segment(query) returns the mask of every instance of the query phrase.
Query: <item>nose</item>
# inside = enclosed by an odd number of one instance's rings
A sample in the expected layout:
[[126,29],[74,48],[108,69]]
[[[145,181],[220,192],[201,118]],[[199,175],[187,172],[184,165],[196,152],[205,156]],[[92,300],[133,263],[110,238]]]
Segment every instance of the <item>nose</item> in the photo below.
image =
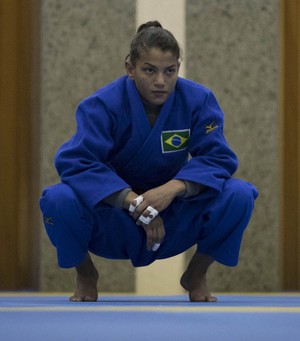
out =
[[158,87],[163,87],[165,83],[165,81],[164,74],[159,72],[159,74],[158,72],[154,80],[154,85]]

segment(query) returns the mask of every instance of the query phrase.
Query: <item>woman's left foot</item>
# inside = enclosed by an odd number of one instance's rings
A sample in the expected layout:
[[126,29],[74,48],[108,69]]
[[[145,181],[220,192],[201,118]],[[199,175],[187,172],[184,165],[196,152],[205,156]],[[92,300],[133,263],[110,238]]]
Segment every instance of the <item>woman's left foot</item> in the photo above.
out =
[[216,302],[217,298],[210,293],[207,286],[206,273],[209,266],[213,263],[213,259],[210,257],[196,252],[192,258],[189,264],[187,269],[184,273],[181,278],[180,283],[183,288],[189,292],[189,298],[191,302]]

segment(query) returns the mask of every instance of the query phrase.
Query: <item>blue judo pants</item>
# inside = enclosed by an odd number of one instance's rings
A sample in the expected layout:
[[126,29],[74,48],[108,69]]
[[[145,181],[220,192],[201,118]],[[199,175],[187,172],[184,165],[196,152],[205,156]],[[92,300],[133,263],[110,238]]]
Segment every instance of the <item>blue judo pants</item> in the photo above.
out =
[[85,205],[71,187],[62,183],[51,186],[45,189],[40,200],[40,205],[43,215],[45,228],[52,243],[57,249],[58,262],[59,266],[66,268],[77,266],[84,258],[85,254],[89,251],[99,256],[112,259],[130,259],[134,266],[145,266],[158,259],[171,257],[183,252],[197,243],[198,251],[210,256],[222,264],[230,266],[237,265],[243,233],[248,224],[254,208],[254,201],[257,196],[257,192],[254,186],[247,182],[237,179],[230,179],[225,181],[222,192],[218,195],[210,198],[201,198],[201,194],[197,199],[187,200],[175,199],[167,209],[160,213],[164,221],[166,235],[158,251],[147,250],[145,232],[142,227],[138,226],[126,210],[116,208],[100,203],[93,211]]

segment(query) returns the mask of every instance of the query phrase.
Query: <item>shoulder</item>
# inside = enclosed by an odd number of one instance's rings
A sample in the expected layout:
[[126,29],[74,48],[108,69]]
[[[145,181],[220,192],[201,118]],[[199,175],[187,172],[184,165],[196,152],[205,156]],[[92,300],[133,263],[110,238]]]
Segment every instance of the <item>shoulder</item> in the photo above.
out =
[[124,92],[127,76],[123,76],[100,88],[93,93],[89,96],[85,98],[79,103],[76,111],[76,115],[77,121],[85,125],[88,125],[92,123],[98,122],[97,124],[100,126],[105,123],[115,124],[116,121],[120,115],[124,110],[124,103],[126,100]]
[[124,75],[109,83],[96,91],[94,94],[96,96],[103,98],[111,99],[113,95],[113,97],[120,94],[125,91],[124,90],[126,86],[126,81],[128,77],[127,75]]
[[179,77],[176,86],[179,92],[183,93],[185,95],[192,95],[192,96],[196,94],[199,96],[203,96],[204,97],[208,96],[211,92],[211,90],[203,85],[188,79],[183,78]]
[[110,109],[117,108],[124,103],[124,96],[126,84],[126,81],[128,77],[124,75],[100,88],[80,102],[80,106],[91,105],[102,105]]
[[212,90],[205,86],[201,84],[188,79],[183,78],[179,78],[176,85],[177,95],[182,98],[185,104],[191,106],[195,109],[199,109],[207,105],[218,105],[217,100]]

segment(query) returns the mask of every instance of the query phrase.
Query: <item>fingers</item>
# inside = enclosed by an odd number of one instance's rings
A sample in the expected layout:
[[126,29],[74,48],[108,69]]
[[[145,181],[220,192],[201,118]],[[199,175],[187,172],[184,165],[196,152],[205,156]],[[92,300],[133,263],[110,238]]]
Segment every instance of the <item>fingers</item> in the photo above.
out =
[[151,250],[155,252],[156,251],[157,251],[161,244],[159,243],[155,243],[152,248]]
[[[129,214],[136,220],[136,224],[142,226],[146,232],[147,242],[147,246],[148,250],[157,251],[164,237],[165,232],[162,219],[159,217],[159,213],[156,209],[151,206],[147,206],[145,209],[146,204],[142,195],[140,195],[134,199],[131,203],[129,207]],[[155,219],[158,217],[160,219]]]
[[143,196],[139,195],[141,196],[139,196],[133,200],[134,201],[130,204],[129,209],[129,214],[132,215],[133,215],[135,211],[138,207],[140,205],[141,205],[144,200]]
[[163,222],[162,218],[158,215],[158,211],[151,207],[148,207],[139,218],[136,223],[138,225],[142,226],[144,229],[146,233],[147,241],[147,246],[148,250],[157,251],[161,244],[165,235],[165,231]]
[[162,241],[157,239],[159,238],[155,237],[155,230],[150,228],[146,228],[145,231],[146,231],[147,243],[147,248],[148,250],[157,251],[160,246],[161,242]]
[[159,217],[157,217],[148,225],[143,224],[143,228],[145,229],[147,240],[147,246],[148,250],[157,251],[164,238],[165,234],[165,231],[162,219]]
[[148,206],[147,208],[140,217],[139,216],[138,222],[141,222],[147,225],[149,225],[152,220],[159,214],[159,212],[151,206]]

